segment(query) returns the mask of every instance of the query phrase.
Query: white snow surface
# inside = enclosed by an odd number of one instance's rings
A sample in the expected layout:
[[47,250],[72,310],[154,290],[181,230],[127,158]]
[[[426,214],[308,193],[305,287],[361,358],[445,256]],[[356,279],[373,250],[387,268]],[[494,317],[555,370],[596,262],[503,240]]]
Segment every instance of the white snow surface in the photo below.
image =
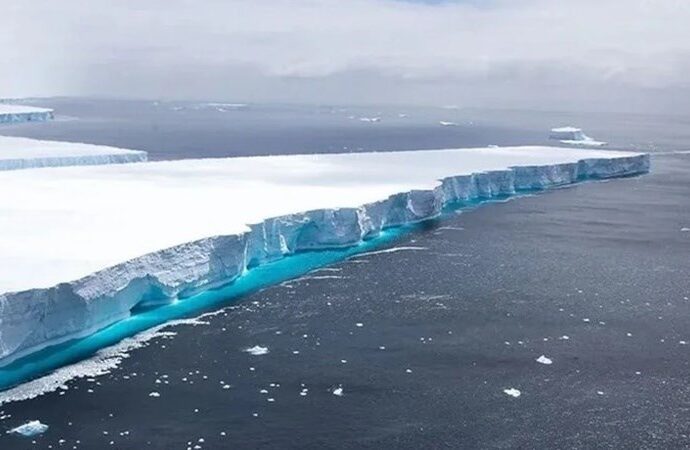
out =
[[346,154],[299,155],[192,160],[0,172],[0,191],[17,193],[0,196],[0,326],[0,365],[49,345],[87,334],[124,318],[136,304],[169,301],[230,282],[252,265],[259,264],[302,250],[350,246],[386,228],[436,217],[444,205],[457,201],[482,199],[522,190],[569,184],[584,178],[607,178],[648,172],[648,154],[540,147],[490,148]]
[[81,165],[92,165],[147,161],[147,153],[142,151],[130,150],[106,146],[78,143],[38,140],[19,137],[10,137],[0,136],[0,171],[46,167]]
[[19,114],[42,113],[52,113],[53,109],[37,107],[30,106],[16,105],[0,103],[0,115],[9,114]]

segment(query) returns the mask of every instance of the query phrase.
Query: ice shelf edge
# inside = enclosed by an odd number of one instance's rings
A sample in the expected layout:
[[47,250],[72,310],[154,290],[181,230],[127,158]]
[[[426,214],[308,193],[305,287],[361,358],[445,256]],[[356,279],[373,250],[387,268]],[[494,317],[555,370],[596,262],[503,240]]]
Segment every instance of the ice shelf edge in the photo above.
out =
[[47,347],[79,337],[112,324],[129,316],[132,309],[142,305],[168,302],[230,283],[251,267],[281,258],[299,251],[353,246],[387,228],[414,223],[438,216],[446,205],[512,195],[522,192],[572,184],[582,181],[622,177],[648,173],[650,166],[649,154],[636,154],[631,156],[585,159],[570,163],[535,166],[518,166],[507,169],[442,178],[434,189],[412,191],[395,194],[385,199],[355,208],[322,209],[271,218],[250,226],[250,231],[240,234],[210,237],[164,249],[118,264],[74,281],[61,283],[53,287],[0,294],[0,367]]

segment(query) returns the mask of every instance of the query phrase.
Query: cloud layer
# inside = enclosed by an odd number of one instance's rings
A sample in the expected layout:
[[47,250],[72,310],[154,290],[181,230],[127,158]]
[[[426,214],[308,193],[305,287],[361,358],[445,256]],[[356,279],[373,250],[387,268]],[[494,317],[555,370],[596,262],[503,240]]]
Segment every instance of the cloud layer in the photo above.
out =
[[499,95],[514,102],[544,100],[571,101],[585,96],[605,93],[618,96],[665,95],[690,89],[687,72],[690,67],[690,2],[683,0],[503,0],[427,3],[378,0],[149,0],[7,0],[11,3],[0,19],[0,96],[83,94],[159,97],[230,97],[267,100],[326,100],[435,102],[448,97],[480,104]]

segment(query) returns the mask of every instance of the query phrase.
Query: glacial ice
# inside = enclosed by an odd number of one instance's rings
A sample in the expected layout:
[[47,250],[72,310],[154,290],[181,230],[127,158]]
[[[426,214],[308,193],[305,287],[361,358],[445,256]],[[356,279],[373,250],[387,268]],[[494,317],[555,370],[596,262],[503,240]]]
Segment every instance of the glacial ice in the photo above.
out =
[[280,156],[176,161],[108,166],[68,167],[0,172],[0,191],[22,194],[0,196],[0,346],[0,366],[44,347],[88,334],[129,316],[137,306],[167,302],[226,284],[253,267],[300,251],[355,245],[387,228],[436,217],[446,205],[573,183],[585,179],[600,179],[644,173],[650,168],[648,154],[539,147],[494,148],[348,154]]
[[13,429],[9,430],[10,434],[14,433],[19,434],[25,437],[32,437],[43,433],[48,430],[49,426],[42,423],[38,420],[34,420],[26,423]]
[[564,144],[591,147],[598,147],[607,146],[606,142],[597,141],[590,137],[584,134],[584,132],[579,128],[568,126],[564,127],[554,128],[551,131],[549,138],[553,140],[557,140]]
[[53,110],[51,109],[28,106],[14,105],[0,103],[0,124],[7,123],[13,123],[33,121],[45,121],[53,119]]
[[18,137],[10,137],[0,136],[0,171],[48,167],[86,165],[115,164],[119,163],[142,162],[147,160],[147,153],[142,151],[129,150],[105,146],[77,143],[38,140]]

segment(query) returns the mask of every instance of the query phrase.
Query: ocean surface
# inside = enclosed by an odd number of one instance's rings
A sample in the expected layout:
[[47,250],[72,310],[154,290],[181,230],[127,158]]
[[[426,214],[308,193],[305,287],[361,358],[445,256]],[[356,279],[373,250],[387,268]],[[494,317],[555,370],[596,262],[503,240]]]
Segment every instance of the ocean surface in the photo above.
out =
[[[548,128],[564,125],[582,126],[594,139],[609,141],[612,148],[653,151],[652,172],[645,176],[577,185],[447,214],[443,218],[391,233],[361,254],[329,253],[306,255],[279,270],[287,281],[225,301],[218,292],[201,313],[68,369],[67,386],[36,398],[0,405],[0,449],[48,448],[115,449],[337,448],[690,448],[690,153],[690,118],[609,114],[592,115],[521,111],[490,111],[437,108],[371,108],[108,101],[100,100],[51,99],[34,101],[59,111],[54,123],[2,126],[0,134],[90,142],[147,150],[157,159],[292,153],[409,149],[547,143]],[[32,419],[50,426],[44,434],[30,438],[3,433]],[[290,275],[323,264],[330,265],[290,280]],[[453,121],[459,126],[440,126],[439,121]]]

